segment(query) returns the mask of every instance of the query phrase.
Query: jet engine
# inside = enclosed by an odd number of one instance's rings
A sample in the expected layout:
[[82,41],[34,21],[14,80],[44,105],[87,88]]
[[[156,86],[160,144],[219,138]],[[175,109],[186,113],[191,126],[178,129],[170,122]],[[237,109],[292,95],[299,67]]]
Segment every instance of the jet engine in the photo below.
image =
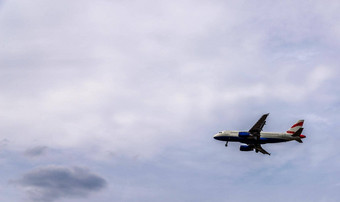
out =
[[253,151],[254,147],[253,146],[245,145],[241,145],[240,147],[240,151]]

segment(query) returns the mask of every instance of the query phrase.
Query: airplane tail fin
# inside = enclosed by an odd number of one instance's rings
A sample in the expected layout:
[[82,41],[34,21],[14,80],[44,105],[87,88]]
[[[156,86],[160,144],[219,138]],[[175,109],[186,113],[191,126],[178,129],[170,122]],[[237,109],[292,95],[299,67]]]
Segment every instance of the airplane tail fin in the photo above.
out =
[[304,121],[305,120],[299,120],[293,125],[292,125],[290,129],[285,132],[289,134],[294,134],[296,132],[301,128],[302,128]]

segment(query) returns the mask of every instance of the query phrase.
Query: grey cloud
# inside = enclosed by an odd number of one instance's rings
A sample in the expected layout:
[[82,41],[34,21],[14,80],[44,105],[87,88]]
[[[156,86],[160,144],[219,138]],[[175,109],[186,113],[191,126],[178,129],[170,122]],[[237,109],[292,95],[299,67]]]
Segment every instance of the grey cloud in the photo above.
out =
[[35,169],[27,173],[20,179],[15,181],[15,184],[17,184],[24,188],[27,193],[32,201],[53,201],[61,198],[86,197],[89,193],[98,191],[104,188],[107,184],[105,179],[96,174],[92,173],[88,170],[84,168],[76,167],[70,168],[59,166],[48,166]]
[[[263,103],[270,101],[282,100],[286,103],[299,103],[313,99],[315,94],[320,94],[318,89],[324,89],[322,81],[334,82],[327,75],[318,82],[314,82],[312,73],[323,73],[315,70],[332,69],[332,65],[317,60],[323,53],[323,46],[314,43],[309,44],[303,40],[307,35],[312,39],[327,31],[316,29],[306,19],[320,19],[322,24],[324,18],[309,12],[303,17],[295,17],[301,13],[295,6],[283,3],[295,15],[280,14],[281,4],[265,4],[259,8],[256,4],[230,3],[226,6],[219,1],[198,4],[173,2],[165,2],[154,5],[154,1],[140,2],[103,1],[94,3],[90,0],[80,4],[67,2],[50,4],[43,1],[37,1],[34,5],[22,3],[6,2],[4,18],[0,19],[0,26],[5,30],[1,34],[8,47],[0,48],[2,75],[0,84],[2,103],[0,107],[5,118],[1,118],[0,127],[14,139],[16,144],[30,145],[32,139],[37,139],[38,144],[54,147],[63,146],[94,145],[106,149],[116,148],[115,152],[127,154],[134,156],[136,152],[142,156],[153,156],[176,139],[182,139],[184,130],[191,131],[191,125],[212,120],[217,117],[216,113],[224,109],[230,114],[240,114],[241,102],[250,107],[247,101]],[[303,58],[314,59],[306,64],[294,61],[295,51]],[[319,57],[308,56],[311,46]],[[301,24],[303,32],[295,31]],[[292,97],[290,93],[296,91],[300,92]],[[326,95],[334,91],[329,87]],[[330,12],[330,17],[336,16],[335,12]],[[92,141],[95,133],[97,141]],[[27,135],[22,137],[23,129]],[[17,22],[17,26],[12,26],[13,22]],[[138,129],[139,133],[130,133]]]
[[35,157],[43,155],[47,152],[48,148],[49,147],[43,146],[35,146],[37,147],[30,148],[25,151],[24,154],[29,157]]
[[9,142],[9,140],[5,138],[1,140],[0,143],[1,146],[7,146]]

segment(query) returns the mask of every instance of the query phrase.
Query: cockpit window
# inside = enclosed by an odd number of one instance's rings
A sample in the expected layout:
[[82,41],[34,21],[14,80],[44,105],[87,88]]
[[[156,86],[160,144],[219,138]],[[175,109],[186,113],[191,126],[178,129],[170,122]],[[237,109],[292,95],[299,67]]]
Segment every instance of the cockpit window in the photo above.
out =
[[218,132],[221,133],[223,132]]

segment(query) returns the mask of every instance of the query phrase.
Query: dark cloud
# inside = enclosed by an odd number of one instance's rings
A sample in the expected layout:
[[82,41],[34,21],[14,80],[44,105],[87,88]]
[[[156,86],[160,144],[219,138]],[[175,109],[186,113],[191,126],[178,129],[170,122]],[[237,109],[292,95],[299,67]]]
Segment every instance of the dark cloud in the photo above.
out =
[[0,145],[3,147],[8,145],[9,141],[9,140],[5,138],[0,141]]
[[35,169],[27,173],[20,179],[15,181],[15,184],[18,184],[23,187],[29,196],[32,201],[53,201],[61,198],[74,197],[86,197],[89,193],[101,190],[107,185],[106,180],[96,174],[92,173],[88,170],[84,168],[76,167],[70,168],[59,166],[48,166]]
[[37,147],[30,148],[25,151],[24,154],[29,157],[35,157],[43,155],[47,152],[48,148],[49,147],[43,146],[35,146]]

